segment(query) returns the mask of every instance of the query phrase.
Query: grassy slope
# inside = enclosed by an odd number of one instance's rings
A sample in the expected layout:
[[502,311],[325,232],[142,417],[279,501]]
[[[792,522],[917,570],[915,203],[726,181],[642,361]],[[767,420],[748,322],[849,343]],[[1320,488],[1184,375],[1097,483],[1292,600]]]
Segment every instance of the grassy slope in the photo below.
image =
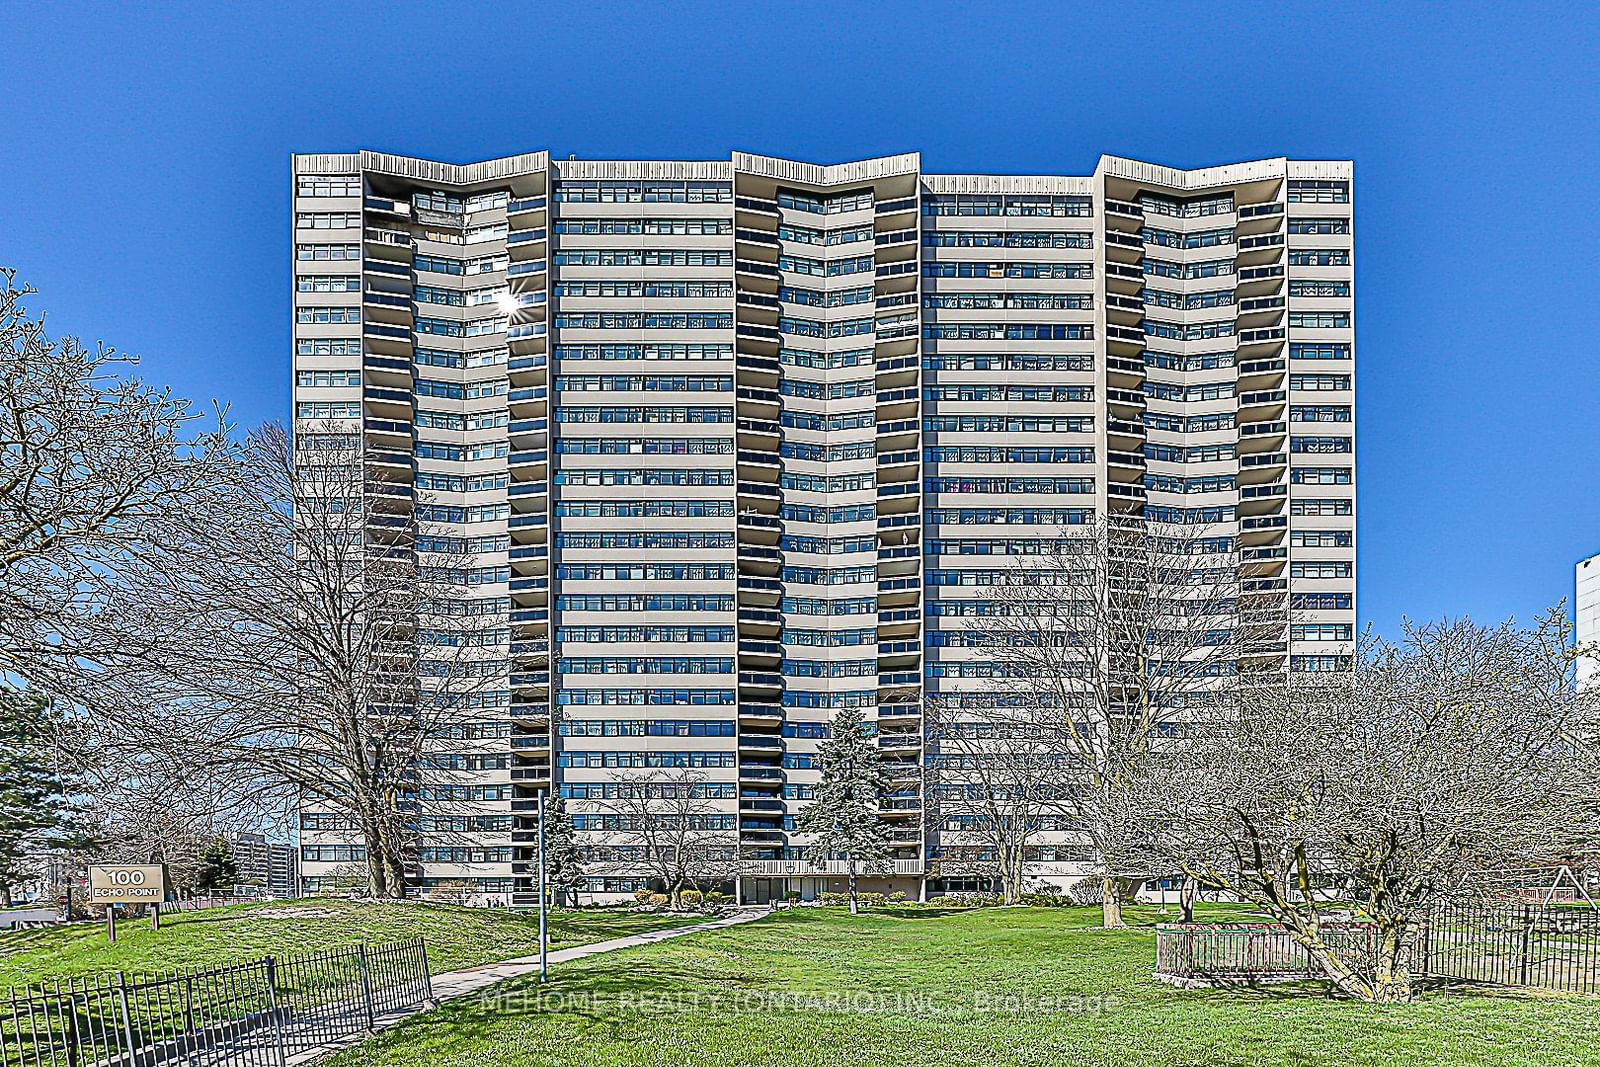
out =
[[[122,969],[130,971],[213,964],[268,955],[310,951],[363,942],[381,942],[425,937],[431,968],[436,972],[538,952],[537,915],[439,905],[363,903],[343,900],[309,900],[237,906],[165,916],[160,932],[150,931],[148,920],[124,920],[119,923],[117,943],[108,946],[103,925],[89,924],[0,933],[0,988],[45,977]],[[696,921],[696,917],[595,910],[551,913],[551,943],[559,948]]]
[[[1010,909],[948,914],[877,912],[854,919],[838,910],[800,909],[749,925],[562,965],[545,1003],[517,1002],[515,994],[536,989],[522,980],[500,987],[498,1001],[470,1000],[427,1013],[333,1060],[327,1067],[367,1064],[469,1067],[537,1064],[604,1065],[955,1065],[959,1067],[1053,1064],[1155,1065],[1492,1064],[1562,1065],[1600,1062],[1600,1004],[1595,999],[1437,993],[1416,1004],[1383,1009],[1327,999],[1317,992],[1182,991],[1152,982],[1153,933],[1147,929],[1113,933],[1092,929],[1098,914],[1074,909]],[[848,1010],[805,1003],[806,996],[898,993],[925,998],[896,1009]],[[776,1006],[756,1002],[774,993],[800,999]],[[1133,920],[1154,918],[1146,909],[1134,909]]]

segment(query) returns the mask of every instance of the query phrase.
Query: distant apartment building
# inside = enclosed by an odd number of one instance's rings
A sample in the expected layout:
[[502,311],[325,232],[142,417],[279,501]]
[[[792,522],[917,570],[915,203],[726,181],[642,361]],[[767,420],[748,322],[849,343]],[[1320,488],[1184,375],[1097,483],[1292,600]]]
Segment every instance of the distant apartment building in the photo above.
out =
[[[728,161],[644,162],[555,159],[542,152],[463,165],[363,152],[293,157],[294,413],[299,425],[335,420],[365,441],[378,519],[442,525],[477,554],[459,594],[504,622],[476,727],[446,746],[475,783],[448,843],[418,838],[413,875],[420,890],[449,885],[530,903],[536,795],[559,789],[586,841],[616,829],[606,800],[622,782],[671,767],[703,771],[718,826],[737,839],[743,899],[822,890],[838,873],[794,828],[818,778],[817,750],[839,708],[856,707],[873,726],[894,782],[884,805],[896,848],[892,870],[873,887],[916,893],[971,884],[941,863],[947,833],[925,794],[925,699],[945,695],[979,719],[994,691],[965,631],[997,573],[1048,540],[1112,514],[1223,529],[1249,568],[1242,595],[1283,625],[1259,654],[1286,671],[1346,670],[1352,656],[1355,574],[1354,296],[1351,163],[1270,159],[1187,171],[1108,156],[1088,175],[928,174],[915,153],[827,167],[737,152]],[[302,819],[302,885],[314,891],[360,854],[359,837],[308,812]],[[1087,861],[1068,832],[1049,833],[1032,859],[1040,878],[1068,881]],[[646,886],[649,873],[605,870],[588,887],[601,900]]]
[[242,832],[229,837],[229,844],[239,875],[239,886],[257,888],[271,896],[293,896],[298,894],[298,849],[287,842],[271,842],[263,834]]
[[[1575,636],[1578,644],[1600,647],[1600,553],[1579,562],[1575,569]],[[1590,654],[1579,657],[1577,665],[1577,679],[1580,687],[1597,684],[1596,679],[1600,677],[1600,655]]]

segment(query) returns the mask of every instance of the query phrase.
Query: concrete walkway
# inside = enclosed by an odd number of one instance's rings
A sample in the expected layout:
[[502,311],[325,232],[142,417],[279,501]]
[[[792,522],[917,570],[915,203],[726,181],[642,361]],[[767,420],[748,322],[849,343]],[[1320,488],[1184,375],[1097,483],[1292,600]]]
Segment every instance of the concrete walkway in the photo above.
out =
[[[531,955],[432,975],[433,1005],[378,1016],[372,1031],[354,1034],[289,1057],[287,1067],[303,1067],[359,1042],[441,1002],[468,996],[504,980],[538,973],[539,956]],[[548,959],[552,970],[559,964],[586,957],[751,922],[772,913],[767,906],[740,907],[728,916],[701,923],[652,931],[549,952]]]
[[[771,913],[766,906],[741,908],[730,915],[708,922],[647,932],[550,952],[548,958],[551,966],[586,957],[750,922]],[[432,986],[436,1000],[443,1001],[466,995],[503,980],[537,973],[539,961],[536,954],[433,975]]]

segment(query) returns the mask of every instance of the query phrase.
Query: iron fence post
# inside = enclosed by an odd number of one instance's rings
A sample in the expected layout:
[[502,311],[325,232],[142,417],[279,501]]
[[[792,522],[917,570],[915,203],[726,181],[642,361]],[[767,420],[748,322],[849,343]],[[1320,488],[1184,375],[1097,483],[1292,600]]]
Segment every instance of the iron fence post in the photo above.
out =
[[69,988],[66,1036],[67,1046],[66,1053],[67,1067],[77,1067],[82,1056],[76,996]]
[[367,1024],[368,1031],[375,1030],[375,1020],[374,1003],[369,961],[366,947],[364,943],[357,946],[360,967]]
[[123,1036],[127,1045],[127,1063],[132,1067],[135,1063],[135,1042],[128,997],[128,988],[125,971],[117,971],[117,987],[119,1010],[121,1016]]
[[[17,995],[16,990],[13,986],[9,991],[11,1007],[11,1021],[15,1024],[17,1041],[18,1063],[22,1062],[24,1054],[20,1016],[17,1005]],[[5,1047],[6,1043],[4,1031],[0,1029],[0,1064],[9,1064],[10,1058]]]
[[1531,928],[1532,922],[1530,908],[1524,904],[1519,911],[1520,922],[1519,943],[1519,984],[1525,986],[1528,981],[1530,962],[1530,950]]
[[265,959],[266,969],[266,982],[267,1002],[274,1047],[276,1051],[278,1067],[284,1067],[287,1058],[282,1021],[279,1014],[279,1009],[276,992],[277,980],[276,959],[270,956]]
[[418,938],[418,944],[425,995],[425,1003],[432,1003],[434,999],[431,981],[431,970],[429,966],[426,951],[426,944],[424,939]]

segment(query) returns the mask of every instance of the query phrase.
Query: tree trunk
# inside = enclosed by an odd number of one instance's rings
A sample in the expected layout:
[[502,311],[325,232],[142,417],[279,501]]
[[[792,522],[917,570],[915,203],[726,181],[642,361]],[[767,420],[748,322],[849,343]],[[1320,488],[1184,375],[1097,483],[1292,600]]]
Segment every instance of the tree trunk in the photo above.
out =
[[1180,905],[1182,912],[1182,921],[1191,924],[1194,920],[1194,907],[1198,884],[1193,877],[1186,875],[1180,890]]
[[1409,953],[1403,930],[1397,925],[1381,922],[1377,931],[1376,955],[1373,988],[1374,1000],[1381,1003],[1398,1003],[1409,1002],[1413,995]]
[[13,899],[11,886],[7,883],[0,883],[0,907],[8,907],[12,905]]
[[398,854],[392,853],[386,857],[387,872],[389,895],[394,899],[402,899],[406,894],[407,877],[402,859]]
[[1102,928],[1107,929],[1121,929],[1127,927],[1122,915],[1122,904],[1120,883],[1118,879],[1108,876],[1102,879]]
[[384,851],[384,844],[376,825],[363,826],[363,839],[366,851],[366,860],[368,883],[368,895],[375,899],[383,899],[389,896],[387,863]]
[[1288,924],[1282,916],[1276,916],[1307,951],[1308,956],[1340,991],[1353,998],[1372,1003],[1406,1003],[1413,999],[1412,983],[1404,939],[1398,928],[1382,924],[1377,932],[1373,976],[1370,980],[1342,954],[1332,949],[1322,937],[1320,929],[1298,930]]
[[851,915],[859,915],[859,909],[857,896],[855,867],[853,860],[849,865],[847,880],[847,888]]
[[1022,864],[1020,858],[1006,863],[1002,866],[1002,902],[1006,905],[1015,905],[1020,903],[1022,888]]

